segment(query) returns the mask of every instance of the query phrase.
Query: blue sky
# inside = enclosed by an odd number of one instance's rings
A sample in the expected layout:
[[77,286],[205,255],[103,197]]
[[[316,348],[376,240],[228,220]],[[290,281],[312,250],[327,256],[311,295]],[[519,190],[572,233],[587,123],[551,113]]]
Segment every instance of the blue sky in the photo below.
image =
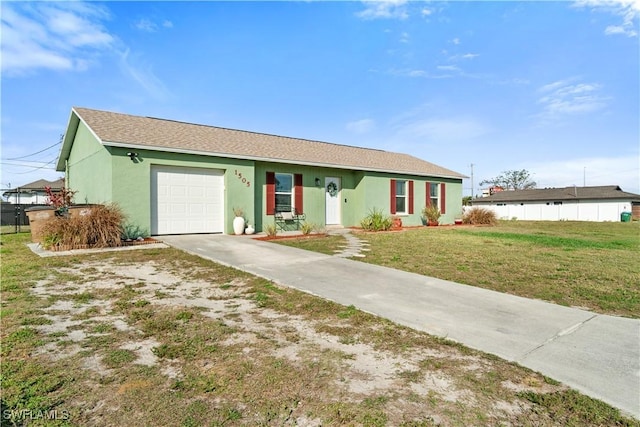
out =
[[[528,169],[540,188],[580,185],[620,185],[624,190],[640,194],[639,1],[584,1],[572,2],[176,2],[2,2],[1,188],[14,187],[42,178],[54,179],[62,175],[53,169],[72,105],[408,153],[464,174],[474,173],[474,194],[478,194],[480,181],[510,169]],[[465,195],[471,195],[471,180],[465,180]]]

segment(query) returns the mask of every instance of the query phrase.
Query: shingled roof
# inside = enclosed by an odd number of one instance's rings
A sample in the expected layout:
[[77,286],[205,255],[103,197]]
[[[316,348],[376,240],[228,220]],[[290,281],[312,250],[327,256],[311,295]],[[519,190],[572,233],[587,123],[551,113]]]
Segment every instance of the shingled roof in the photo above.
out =
[[64,188],[64,179],[61,178],[55,181],[49,181],[44,179],[40,179],[30,183],[22,185],[17,188],[8,190],[7,193],[16,192],[19,190],[21,191],[34,190],[40,190],[44,191],[45,187],[51,187],[51,189],[55,191]]
[[[69,128],[74,134],[78,120],[83,121],[93,132],[103,145],[215,156],[348,169],[413,174],[411,175],[457,178],[467,178],[464,175],[407,154],[274,135],[147,117],[136,116],[118,113],[75,107],[72,111]],[[58,170],[64,170],[64,160],[68,157],[74,135],[66,135],[65,140],[58,163]]]
[[480,204],[488,204],[498,202],[520,202],[553,201],[588,200],[602,200],[621,199],[635,201],[640,201],[640,195],[631,193],[625,192],[618,186],[613,185],[611,186],[570,187],[558,188],[532,189],[525,190],[505,191],[496,192],[492,196],[475,199],[471,202],[475,205]]

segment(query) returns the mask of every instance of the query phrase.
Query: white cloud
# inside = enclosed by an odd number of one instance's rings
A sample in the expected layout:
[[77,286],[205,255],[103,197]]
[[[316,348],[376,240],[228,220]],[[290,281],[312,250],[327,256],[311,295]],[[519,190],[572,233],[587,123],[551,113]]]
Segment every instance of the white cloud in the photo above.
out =
[[407,120],[402,122],[395,127],[398,135],[403,138],[407,138],[419,139],[427,143],[466,142],[470,141],[487,134],[490,130],[489,126],[474,118],[464,117],[448,117],[444,118],[436,118]]
[[608,98],[600,95],[601,85],[594,83],[574,83],[577,79],[571,78],[550,83],[541,87],[538,91],[542,95],[537,102],[543,106],[543,111],[540,115],[541,118],[547,120],[554,120],[563,116],[567,115],[588,113],[600,110],[606,107]]
[[134,64],[134,62],[138,62],[138,58],[130,56],[130,50],[128,48],[120,54],[120,66],[124,73],[131,78],[141,86],[152,96],[157,99],[165,99],[168,95],[168,91],[162,82],[154,73],[151,67],[147,65]]
[[363,119],[361,120],[353,121],[346,124],[346,129],[350,132],[357,134],[362,134],[367,133],[371,131],[375,128],[375,121],[371,119]]
[[3,4],[2,23],[1,31],[2,35],[2,72],[12,75],[18,75],[39,69],[84,71],[92,61],[95,55],[110,49],[115,42],[115,38],[104,29],[102,22],[110,17],[107,10],[99,5],[75,2],[63,3],[7,3]]
[[640,194],[640,165],[637,154],[633,156],[576,158],[542,162],[523,166],[534,174],[534,179],[537,183],[539,188],[551,187],[582,186],[585,182],[587,186],[618,185],[625,191]]
[[159,24],[147,18],[141,18],[132,25],[139,30],[150,33],[157,32],[161,27],[169,29],[169,28],[173,28],[173,23],[168,20],[161,21],[163,22]]
[[461,71],[459,67],[452,65],[444,65],[440,66],[437,66],[438,71],[439,70],[446,71]]
[[143,18],[134,23],[134,27],[138,29],[139,30],[147,32],[156,32],[158,28],[156,24],[148,19]]
[[427,8],[423,8],[421,11],[422,16],[430,16],[433,12],[432,10]]
[[455,38],[450,41],[455,45],[459,45],[461,42],[459,38]]
[[573,7],[584,8],[590,8],[592,11],[612,14],[621,18],[622,22],[617,25],[608,25],[603,32],[607,35],[623,34],[629,37],[634,37],[638,36],[637,30],[638,26],[637,22],[640,15],[640,1],[636,0],[578,0],[573,3]]
[[[468,53],[464,54],[459,54],[453,55],[448,57],[448,60],[452,61],[469,60],[473,59],[479,56],[480,56],[480,54],[472,53]],[[446,54],[446,51],[442,52]]]
[[380,19],[399,19],[403,20],[409,18],[405,5],[408,0],[391,0],[387,1],[367,1],[363,2],[365,5],[365,9],[356,14],[359,18],[367,20]]
[[409,33],[405,32],[404,31],[401,35],[400,42],[403,43],[409,43],[410,39],[410,37]]

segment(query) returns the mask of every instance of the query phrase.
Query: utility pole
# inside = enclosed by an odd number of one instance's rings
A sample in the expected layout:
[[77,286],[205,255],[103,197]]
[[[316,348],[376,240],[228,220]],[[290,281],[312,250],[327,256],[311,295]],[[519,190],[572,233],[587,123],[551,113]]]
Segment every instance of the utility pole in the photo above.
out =
[[473,200],[474,196],[474,174],[473,169],[474,165],[472,162],[470,165],[471,173],[470,172],[471,187],[471,197]]

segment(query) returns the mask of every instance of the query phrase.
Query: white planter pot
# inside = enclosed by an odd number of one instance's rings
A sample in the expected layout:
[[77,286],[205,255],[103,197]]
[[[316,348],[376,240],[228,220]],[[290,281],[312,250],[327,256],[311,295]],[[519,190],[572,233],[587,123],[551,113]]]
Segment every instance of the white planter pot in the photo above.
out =
[[236,235],[240,235],[244,233],[245,221],[246,220],[242,217],[235,217],[233,221],[233,226],[234,232]]
[[245,230],[245,234],[250,235],[255,233],[255,229],[252,225],[248,225],[246,229]]

